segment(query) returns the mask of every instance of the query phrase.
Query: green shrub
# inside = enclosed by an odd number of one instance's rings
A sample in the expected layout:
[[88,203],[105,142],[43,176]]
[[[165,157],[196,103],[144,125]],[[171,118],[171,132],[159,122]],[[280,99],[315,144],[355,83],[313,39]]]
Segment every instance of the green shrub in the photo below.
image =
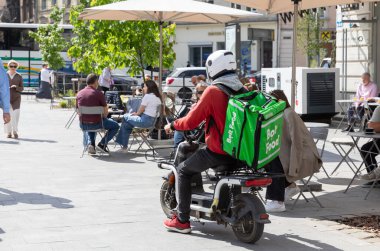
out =
[[66,92],[66,96],[71,97],[75,97],[76,96],[74,91],[70,89],[71,90],[67,90]]
[[59,102],[58,106],[61,108],[67,108],[68,106],[68,102],[65,100],[63,100]]

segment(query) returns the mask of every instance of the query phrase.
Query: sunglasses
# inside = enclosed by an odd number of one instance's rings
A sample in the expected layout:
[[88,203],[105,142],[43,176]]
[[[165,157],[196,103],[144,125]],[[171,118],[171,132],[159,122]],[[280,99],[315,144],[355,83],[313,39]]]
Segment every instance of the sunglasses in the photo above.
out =
[[204,93],[204,91],[195,91],[197,92],[195,93],[200,95]]
[[18,67],[14,65],[10,65],[9,68],[16,68]]

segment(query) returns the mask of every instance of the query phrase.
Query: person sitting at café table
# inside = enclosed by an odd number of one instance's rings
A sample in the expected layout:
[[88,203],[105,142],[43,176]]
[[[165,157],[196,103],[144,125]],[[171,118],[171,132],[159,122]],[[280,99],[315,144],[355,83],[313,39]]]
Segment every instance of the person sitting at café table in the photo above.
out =
[[365,110],[363,102],[360,102],[361,101],[365,101],[378,96],[378,92],[377,85],[373,82],[371,81],[371,77],[370,73],[366,72],[362,74],[362,82],[358,87],[356,92],[355,99],[359,101],[354,103],[354,105],[349,107],[347,112],[348,114],[348,126],[344,129],[341,131],[348,131],[352,132],[354,131],[353,127],[354,123],[354,114],[356,113],[360,118],[361,119],[363,117]]
[[[376,160],[376,156],[380,153],[376,145],[380,148],[380,139],[373,139],[367,143],[362,146],[360,150],[360,153],[364,161],[368,174],[362,175],[361,178],[365,180],[372,180],[380,177],[380,169]],[[376,133],[380,133],[380,106],[375,109],[371,118],[368,123],[367,127],[373,129]],[[363,187],[368,187],[372,186],[373,182],[369,182],[365,184],[364,183]],[[380,182],[378,180],[375,186],[380,186]]]
[[[80,118],[80,127],[84,130],[94,130],[104,128],[107,132],[101,140],[97,146],[101,151],[108,152],[107,145],[110,140],[115,136],[118,131],[119,127],[118,123],[111,119],[107,119],[108,112],[108,108],[104,94],[98,89],[99,84],[98,81],[98,76],[94,74],[89,74],[86,79],[87,86],[83,89],[77,94],[77,107],[89,107],[100,106],[104,107],[103,118],[98,115],[93,115],[79,114]],[[96,154],[95,146],[95,142],[96,132],[84,132],[83,143],[84,145],[88,145],[88,154]]]
[[300,188],[296,186],[295,181],[308,177],[319,171],[322,165],[322,161],[319,155],[317,148],[311,135],[301,118],[293,109],[290,105],[286,96],[282,90],[274,90],[269,94],[278,99],[286,102],[286,108],[284,111],[284,119],[283,123],[281,145],[279,157],[276,158],[265,167],[266,171],[270,173],[281,173],[285,174],[285,177],[281,177],[273,178],[272,184],[267,187],[266,196],[267,201],[265,206],[266,212],[270,213],[286,211],[285,202],[300,192]]
[[149,80],[144,83],[143,91],[145,95],[142,99],[140,107],[138,111],[130,114],[125,114],[123,117],[121,126],[118,134],[116,138],[115,142],[122,146],[121,152],[127,152],[130,134],[131,134],[134,127],[147,128],[152,127],[156,118],[162,103],[162,98],[157,85],[154,81]]

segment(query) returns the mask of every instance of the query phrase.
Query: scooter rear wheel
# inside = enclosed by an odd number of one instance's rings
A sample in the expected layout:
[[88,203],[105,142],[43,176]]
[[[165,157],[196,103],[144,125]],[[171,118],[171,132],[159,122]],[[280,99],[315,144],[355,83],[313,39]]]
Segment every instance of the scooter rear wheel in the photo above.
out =
[[160,202],[162,209],[166,216],[170,218],[172,215],[172,210],[176,208],[177,207],[177,203],[175,195],[175,191],[174,187],[170,187],[169,181],[165,180],[161,187],[160,192]]
[[258,213],[264,213],[265,209],[261,201],[255,196],[251,194],[239,194],[235,199],[237,223],[232,227],[234,233],[238,240],[247,243],[254,243],[260,239],[263,233],[264,229],[264,224],[256,222],[254,216]]

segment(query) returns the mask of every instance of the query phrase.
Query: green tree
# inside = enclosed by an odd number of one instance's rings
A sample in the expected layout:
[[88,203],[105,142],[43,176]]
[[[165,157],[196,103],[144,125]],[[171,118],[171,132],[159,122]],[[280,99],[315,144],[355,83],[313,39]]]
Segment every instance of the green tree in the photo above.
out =
[[[157,23],[148,21],[107,21],[79,20],[79,14],[84,10],[85,6],[95,6],[120,1],[118,0],[81,0],[81,4],[72,8],[70,12],[70,21],[74,28],[73,31],[75,36],[72,40],[72,45],[68,51],[69,56],[74,58],[74,68],[79,72],[86,73],[93,72],[100,73],[103,68],[107,66],[114,68],[128,68],[128,72],[131,76],[140,74],[143,76],[145,66],[159,66],[159,26]],[[163,62],[164,68],[171,68],[175,59],[175,54],[172,48],[174,44],[175,25],[166,25],[163,31]]]
[[42,56],[43,61],[47,62],[51,68],[56,70],[63,67],[66,63],[60,53],[65,50],[68,46],[68,44],[62,34],[63,34],[64,30],[58,26],[61,22],[63,18],[64,13],[64,9],[60,9],[55,6],[51,11],[50,18],[54,23],[39,27],[36,32],[29,32],[29,36],[33,38],[39,45]]
[[320,17],[319,10],[315,12],[316,13],[312,12],[304,13],[302,18],[300,18],[297,27],[298,31],[297,36],[297,41],[298,47],[300,47],[303,52],[307,55],[308,59],[308,65],[312,67],[312,62],[313,60],[317,61],[315,65],[319,65],[319,58],[325,56],[321,54],[326,53],[323,47],[324,43],[320,38],[321,27],[323,27],[324,21]]

